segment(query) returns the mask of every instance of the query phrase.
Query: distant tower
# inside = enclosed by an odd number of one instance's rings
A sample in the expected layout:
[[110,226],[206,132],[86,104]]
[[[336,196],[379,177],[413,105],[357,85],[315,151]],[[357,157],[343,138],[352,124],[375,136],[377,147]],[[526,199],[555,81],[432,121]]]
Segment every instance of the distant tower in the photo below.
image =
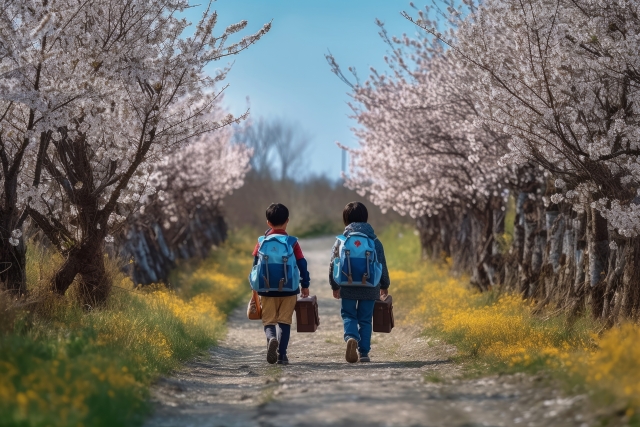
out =
[[347,151],[346,149],[342,149],[342,175],[346,176],[347,170]]

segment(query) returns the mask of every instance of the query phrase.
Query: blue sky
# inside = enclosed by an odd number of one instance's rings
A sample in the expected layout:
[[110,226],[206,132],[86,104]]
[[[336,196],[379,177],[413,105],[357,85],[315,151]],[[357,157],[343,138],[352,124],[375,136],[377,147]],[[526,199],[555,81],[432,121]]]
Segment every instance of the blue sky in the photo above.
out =
[[[348,96],[349,88],[331,72],[323,55],[330,50],[344,69],[355,66],[362,81],[367,77],[371,66],[379,70],[385,70],[383,58],[388,49],[378,35],[376,17],[384,21],[391,35],[414,34],[419,30],[400,15],[402,10],[410,11],[409,0],[218,0],[213,5],[219,14],[218,34],[229,24],[245,19],[250,23],[246,31],[257,31],[265,22],[273,21],[272,30],[258,43],[229,61],[236,61],[226,81],[231,85],[226,91],[225,104],[234,115],[245,111],[249,97],[252,117],[281,118],[299,123],[313,138],[308,171],[314,174],[324,174],[333,179],[339,178],[341,166],[341,153],[334,141],[353,146],[357,144],[349,129],[355,124],[349,117]],[[192,22],[197,20],[201,12],[194,8],[188,15]]]

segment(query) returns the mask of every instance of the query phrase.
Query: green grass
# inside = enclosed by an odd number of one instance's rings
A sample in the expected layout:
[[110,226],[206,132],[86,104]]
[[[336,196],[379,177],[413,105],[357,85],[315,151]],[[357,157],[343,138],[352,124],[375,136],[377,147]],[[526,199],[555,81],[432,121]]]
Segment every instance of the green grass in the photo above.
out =
[[[637,324],[626,323],[603,332],[603,325],[586,315],[576,319],[555,310],[534,310],[535,305],[518,295],[496,291],[479,293],[469,286],[468,277],[452,275],[447,264],[422,261],[418,255],[418,238],[409,233],[409,229],[397,226],[390,228],[381,234],[380,239],[385,246],[391,277],[390,293],[394,295],[394,305],[403,312],[398,320],[415,322],[421,325],[425,334],[457,346],[458,353],[452,360],[463,365],[462,378],[474,378],[498,373],[502,374],[523,373],[534,375],[547,385],[564,387],[568,394],[589,394],[602,416],[597,418],[604,423],[639,425],[640,400],[640,329]],[[438,381],[435,377],[425,381]]]
[[246,294],[246,275],[250,266],[252,244],[243,233],[233,234],[226,244],[201,263],[185,263],[174,273],[171,292],[159,286],[152,287],[141,293],[133,290],[130,281],[119,273],[114,262],[108,262],[116,285],[128,289],[114,288],[106,307],[88,313],[63,298],[57,298],[40,290],[60,261],[40,247],[29,247],[27,274],[35,303],[21,308],[4,296],[0,300],[3,323],[0,334],[0,426],[132,426],[141,424],[149,410],[148,401],[149,386],[159,375],[168,373],[215,343],[224,329],[224,314],[233,308]]
[[388,266],[390,269],[394,269],[412,271],[421,264],[421,248],[419,239],[417,236],[415,228],[409,225],[401,224],[394,224],[385,228],[378,236],[379,240],[383,245]]
[[343,232],[343,227],[341,221],[327,221],[312,222],[305,224],[302,226],[292,227],[291,234],[299,238],[306,238],[330,235],[337,235]]
[[423,379],[424,377],[425,382],[432,383],[443,383],[444,381],[443,379],[438,373],[434,372],[429,372],[425,374],[424,375]]

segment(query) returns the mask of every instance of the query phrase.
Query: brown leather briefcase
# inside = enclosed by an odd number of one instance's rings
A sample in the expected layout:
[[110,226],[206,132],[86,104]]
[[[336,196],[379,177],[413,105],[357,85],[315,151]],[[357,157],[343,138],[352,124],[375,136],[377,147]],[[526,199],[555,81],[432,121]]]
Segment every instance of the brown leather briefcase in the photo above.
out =
[[393,308],[391,295],[388,295],[383,299],[375,301],[373,319],[373,331],[375,332],[390,333],[394,326]]
[[317,297],[315,295],[304,298],[300,298],[297,300],[295,308],[297,325],[297,332],[315,332],[320,323],[318,311]]

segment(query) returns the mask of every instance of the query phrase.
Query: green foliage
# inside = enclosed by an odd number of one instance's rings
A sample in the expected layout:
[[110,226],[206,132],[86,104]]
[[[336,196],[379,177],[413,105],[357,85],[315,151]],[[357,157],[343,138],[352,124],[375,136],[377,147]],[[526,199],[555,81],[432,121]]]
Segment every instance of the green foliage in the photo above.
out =
[[148,409],[148,387],[157,376],[171,371],[190,358],[214,344],[223,330],[224,313],[232,309],[246,292],[246,282],[251,244],[243,233],[232,235],[227,243],[204,261],[181,266],[175,273],[174,292],[160,286],[152,286],[142,291],[133,289],[131,282],[120,273],[114,261],[107,260],[111,275],[117,285],[104,308],[86,312],[66,299],[49,294],[43,286],[54,273],[61,260],[45,249],[32,244],[28,250],[27,274],[32,296],[28,304],[20,306],[0,295],[0,309],[11,321],[0,335],[0,426],[124,426],[141,424]]
[[412,225],[395,223],[384,228],[378,236],[383,245],[388,266],[391,269],[412,270],[418,267],[421,262],[421,248],[416,229]]
[[[250,228],[243,228],[234,231],[230,234],[222,249],[212,251],[209,257],[204,260],[191,260],[181,262],[177,269],[170,274],[169,282],[176,290],[181,297],[188,299],[200,294],[223,292],[227,295],[226,300],[217,304],[223,312],[229,312],[236,306],[241,299],[248,295],[249,290],[248,286],[239,286],[235,281],[227,286],[223,283],[226,275],[234,278],[243,280],[247,278],[251,268],[253,248],[257,241],[258,232]],[[224,266],[223,271],[219,266]]]
[[334,221],[326,220],[324,221],[312,222],[304,224],[301,224],[291,229],[291,234],[299,238],[306,238],[330,235],[339,235],[343,230],[342,221]]
[[438,373],[434,372],[430,372],[425,374],[424,375],[424,381],[430,383],[441,383],[445,381],[443,379]]
[[248,226],[258,230],[266,229],[265,209],[272,203],[279,202],[287,206],[290,212],[289,231],[299,237],[312,237],[324,234],[333,235],[343,230],[342,212],[346,204],[352,201],[364,201],[368,209],[370,222],[374,228],[381,228],[396,222],[414,223],[411,218],[401,216],[393,211],[389,211],[383,214],[379,207],[365,200],[353,190],[347,189],[342,181],[331,181],[324,177],[316,177],[300,182],[289,180],[276,180],[251,172],[245,177],[245,185],[225,199],[225,207],[230,227],[234,229]]
[[513,240],[515,222],[516,212],[516,201],[513,195],[509,195],[506,208],[505,219],[505,235],[510,236],[510,240]]
[[431,337],[436,337],[456,346],[458,350],[455,361],[464,363],[466,376],[481,376],[490,373],[543,373],[566,387],[572,393],[587,393],[602,406],[621,408],[621,415],[637,423],[635,412],[640,410],[640,329],[636,324],[624,324],[608,330],[587,315],[577,318],[569,318],[562,310],[546,311],[534,310],[534,304],[517,295],[496,291],[479,293],[471,288],[466,277],[457,277],[452,275],[447,264],[420,261],[416,255],[418,238],[397,228],[391,227],[381,235],[387,254],[391,276],[390,292],[394,297],[395,306],[403,308],[404,314],[400,321],[418,322]]

